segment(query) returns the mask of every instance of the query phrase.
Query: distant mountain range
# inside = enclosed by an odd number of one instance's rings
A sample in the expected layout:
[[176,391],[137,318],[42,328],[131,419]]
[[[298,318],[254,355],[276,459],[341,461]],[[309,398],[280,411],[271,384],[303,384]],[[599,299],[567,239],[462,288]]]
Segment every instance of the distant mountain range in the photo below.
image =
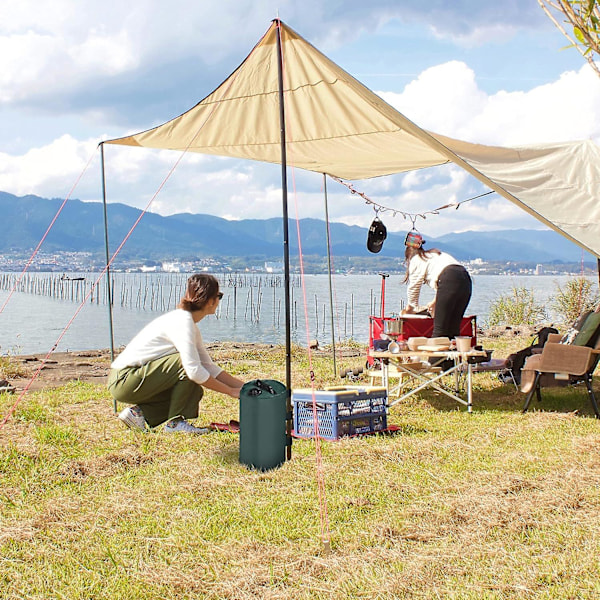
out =
[[[165,217],[154,213],[147,213],[136,228],[122,251],[122,256],[157,260],[180,259],[191,257],[245,257],[257,260],[282,260],[282,218],[231,221],[204,214],[177,214]],[[505,261],[539,263],[565,262],[581,262],[581,249],[552,230],[542,230],[518,230],[451,233],[435,239],[425,234],[428,248],[435,247],[447,251],[462,261],[480,258],[486,261]],[[0,240],[0,252],[5,253],[26,251],[36,247],[63,201],[59,199],[45,199],[31,195],[20,197],[0,191],[0,208],[5,224]],[[69,200],[47,237],[41,249],[46,252],[64,251],[101,253],[104,249],[103,203]],[[367,228],[330,222],[332,255],[343,257],[403,257],[405,233],[389,232],[381,252],[375,256],[366,250]],[[141,210],[113,202],[107,208],[111,251],[118,246],[140,214]],[[303,255],[323,257],[327,252],[324,220],[302,219],[300,223]],[[290,253],[294,256],[299,252],[294,221],[290,226]],[[595,258],[586,253],[584,259],[595,262]]]

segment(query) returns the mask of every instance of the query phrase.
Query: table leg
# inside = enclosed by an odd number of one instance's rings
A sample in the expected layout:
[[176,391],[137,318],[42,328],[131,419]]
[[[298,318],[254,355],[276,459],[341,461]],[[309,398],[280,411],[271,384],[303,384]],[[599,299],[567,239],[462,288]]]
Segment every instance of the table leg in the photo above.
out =
[[468,413],[472,413],[472,364],[467,361],[467,405]]
[[389,373],[388,364],[385,359],[382,359],[381,363],[382,375],[382,385],[385,387],[387,395],[389,396]]

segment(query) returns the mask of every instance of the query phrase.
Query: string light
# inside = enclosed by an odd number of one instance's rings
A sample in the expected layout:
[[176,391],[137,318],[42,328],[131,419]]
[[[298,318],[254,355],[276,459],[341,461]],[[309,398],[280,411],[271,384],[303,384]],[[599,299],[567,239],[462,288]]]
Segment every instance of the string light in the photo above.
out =
[[364,193],[357,190],[350,184],[335,176],[329,175],[332,179],[346,187],[352,194],[357,195],[364,199],[366,204],[372,206],[377,216],[379,213],[390,212],[394,218],[399,214],[405,219],[409,219],[414,227],[415,223],[418,218],[426,219],[426,215],[437,215],[442,210],[454,207],[456,211],[461,204],[486,196],[490,194],[497,193],[493,190],[458,202],[449,203],[434,209],[418,213],[412,213],[384,206],[372,200]]

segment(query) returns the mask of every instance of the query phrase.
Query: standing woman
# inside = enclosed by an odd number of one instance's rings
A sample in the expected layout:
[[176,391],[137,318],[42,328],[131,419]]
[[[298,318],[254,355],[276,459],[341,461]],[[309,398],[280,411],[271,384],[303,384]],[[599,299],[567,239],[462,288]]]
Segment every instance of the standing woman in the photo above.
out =
[[232,376],[213,363],[205,348],[200,331],[197,325],[205,316],[214,314],[223,295],[216,278],[208,274],[195,274],[188,279],[186,292],[176,309],[157,318],[144,327],[131,341],[112,364],[108,380],[108,389],[117,401],[129,404],[117,417],[131,429],[144,430],[166,423],[163,431],[200,434],[207,433],[208,429],[195,427],[186,420],[198,418],[198,407],[203,394],[203,387],[237,398],[244,382]]
[[432,337],[444,336],[452,338],[460,335],[460,324],[472,294],[472,282],[467,270],[450,255],[435,248],[427,250],[422,249],[424,241],[419,233],[412,231],[407,234],[405,241],[405,260],[408,267],[404,281],[409,283],[407,292],[408,302],[405,313],[414,313],[419,303],[420,290],[424,282],[436,291],[435,299],[426,306],[434,319],[433,333]]

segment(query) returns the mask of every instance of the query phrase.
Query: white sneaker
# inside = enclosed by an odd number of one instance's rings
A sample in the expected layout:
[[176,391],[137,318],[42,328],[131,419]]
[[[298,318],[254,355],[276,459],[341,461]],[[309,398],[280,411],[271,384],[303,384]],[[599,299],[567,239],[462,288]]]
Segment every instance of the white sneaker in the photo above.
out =
[[200,435],[206,434],[210,432],[210,428],[202,428],[196,427],[187,422],[185,419],[181,418],[182,419],[176,419],[171,421],[164,426],[163,430],[168,433],[180,432],[185,433],[190,433]]
[[135,430],[143,431],[147,431],[148,425],[140,408],[136,405],[132,406],[128,406],[119,413],[118,418],[128,427]]

